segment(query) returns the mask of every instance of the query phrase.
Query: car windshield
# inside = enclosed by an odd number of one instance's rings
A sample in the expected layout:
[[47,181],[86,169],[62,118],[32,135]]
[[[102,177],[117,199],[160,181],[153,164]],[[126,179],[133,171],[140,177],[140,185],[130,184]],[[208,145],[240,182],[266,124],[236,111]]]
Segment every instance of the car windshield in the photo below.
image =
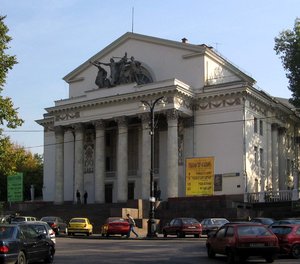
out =
[[212,219],[212,224],[217,225],[222,225],[229,222],[228,220],[224,219]]
[[252,222],[256,222],[261,223],[267,225],[269,225],[273,223],[274,221],[274,220],[266,218],[267,219],[253,219]]
[[42,220],[40,221],[55,221],[55,217],[44,217],[40,219]]
[[47,234],[47,232],[45,226],[41,225],[33,225],[33,228],[40,234]]
[[74,223],[85,223],[85,219],[71,219],[71,221],[69,222]]
[[0,228],[0,239],[7,239],[12,237],[14,227],[2,226]]
[[26,221],[25,217],[16,217],[12,219],[12,221],[17,222],[21,222]]
[[286,235],[290,233],[291,233],[292,229],[292,227],[284,226],[276,226],[272,227],[272,229],[273,233],[282,235]]
[[238,229],[238,235],[242,237],[243,236],[272,236],[272,234],[268,229],[263,226],[239,226]]
[[118,222],[126,222],[128,221],[122,218],[111,218],[109,219],[108,220],[109,223]]
[[182,219],[183,224],[196,224],[199,222],[197,220],[192,218],[187,218],[189,219]]

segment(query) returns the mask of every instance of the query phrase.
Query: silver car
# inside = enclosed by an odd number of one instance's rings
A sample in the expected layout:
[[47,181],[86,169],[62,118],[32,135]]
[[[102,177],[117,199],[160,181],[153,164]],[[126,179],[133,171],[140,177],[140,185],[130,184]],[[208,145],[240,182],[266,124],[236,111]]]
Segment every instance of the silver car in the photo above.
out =
[[56,238],[54,230],[51,228],[47,222],[39,221],[25,221],[27,222],[23,222],[23,224],[27,224],[31,226],[40,234],[44,234],[49,238],[55,243],[56,243]]

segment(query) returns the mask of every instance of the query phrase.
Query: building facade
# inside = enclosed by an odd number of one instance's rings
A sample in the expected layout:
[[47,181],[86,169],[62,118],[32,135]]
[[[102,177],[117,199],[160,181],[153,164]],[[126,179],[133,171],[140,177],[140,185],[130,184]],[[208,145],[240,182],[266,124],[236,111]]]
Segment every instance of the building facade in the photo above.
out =
[[55,101],[53,107],[47,108],[43,118],[37,121],[44,129],[44,177],[43,200],[58,203],[76,200],[76,191],[88,193],[88,203],[125,202],[129,199],[149,199],[151,158],[150,113],[145,102],[151,103],[159,98],[164,97],[154,107],[154,164],[152,164],[155,190],[161,193],[160,197],[163,201],[169,198],[186,196],[185,163],[187,158],[196,157],[214,157],[215,188],[214,195],[239,194],[247,199],[249,193],[260,193],[266,191],[294,190],[294,196],[299,198],[298,155],[299,115],[286,100],[275,98],[254,87],[255,80],[243,72],[207,45],[193,45],[184,41],[178,42],[132,33],[126,33],[63,78],[69,84],[69,98]]

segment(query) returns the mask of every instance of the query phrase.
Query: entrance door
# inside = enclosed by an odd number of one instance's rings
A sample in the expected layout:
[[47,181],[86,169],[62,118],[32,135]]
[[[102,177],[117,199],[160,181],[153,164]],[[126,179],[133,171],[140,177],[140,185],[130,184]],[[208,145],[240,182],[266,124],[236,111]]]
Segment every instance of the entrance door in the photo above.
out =
[[129,182],[128,185],[128,200],[133,200],[134,198],[134,193],[135,183],[133,182]]
[[113,184],[105,184],[105,203],[112,203],[113,193]]

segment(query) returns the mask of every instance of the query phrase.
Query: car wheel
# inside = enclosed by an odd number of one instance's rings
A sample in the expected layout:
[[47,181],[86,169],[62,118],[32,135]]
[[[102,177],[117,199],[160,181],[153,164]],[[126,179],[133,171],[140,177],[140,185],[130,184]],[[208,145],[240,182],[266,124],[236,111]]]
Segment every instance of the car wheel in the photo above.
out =
[[234,251],[229,249],[227,252],[227,262],[228,264],[232,264],[236,263],[236,258],[237,258],[235,253],[234,252]]
[[46,263],[53,263],[54,255],[54,250],[51,246],[51,248],[49,248],[48,254],[44,261]]
[[274,261],[274,257],[272,256],[266,256],[265,259],[267,263],[273,263]]
[[26,256],[25,256],[24,252],[20,251],[18,255],[18,257],[17,264],[27,264]]
[[208,246],[207,249],[207,254],[209,258],[215,258],[216,253],[214,251],[211,246]]
[[300,257],[300,244],[295,244],[292,248],[291,253],[292,257],[296,259],[299,259]]

